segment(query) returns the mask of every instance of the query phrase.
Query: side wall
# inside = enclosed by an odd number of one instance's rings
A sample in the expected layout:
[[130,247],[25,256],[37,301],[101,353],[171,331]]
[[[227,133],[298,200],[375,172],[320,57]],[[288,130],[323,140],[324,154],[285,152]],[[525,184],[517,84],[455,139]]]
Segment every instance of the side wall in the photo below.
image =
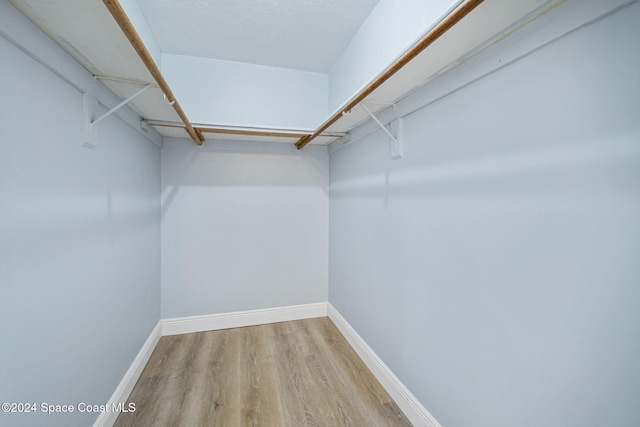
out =
[[331,114],[363,88],[417,41],[429,27],[440,19],[459,1],[455,0],[432,0],[427,2],[420,0],[381,0],[355,34],[329,74],[328,110]]
[[635,3],[506,67],[405,118],[405,159],[392,162],[386,136],[380,131],[330,155],[330,301],[443,426],[639,426],[640,342],[640,263],[640,54],[640,4]]
[[328,274],[328,158],[326,147],[313,146],[300,152],[292,145],[275,143],[209,142],[201,148],[186,140],[166,140],[162,153],[162,318],[223,313],[322,302],[327,302]]
[[92,150],[81,147],[81,94],[0,36],[0,89],[4,97],[0,115],[0,402],[37,403],[37,414],[0,414],[0,424],[7,426],[88,426],[97,418],[97,413],[41,414],[39,404],[106,404],[160,317],[160,149],[114,116],[100,123],[98,147]]

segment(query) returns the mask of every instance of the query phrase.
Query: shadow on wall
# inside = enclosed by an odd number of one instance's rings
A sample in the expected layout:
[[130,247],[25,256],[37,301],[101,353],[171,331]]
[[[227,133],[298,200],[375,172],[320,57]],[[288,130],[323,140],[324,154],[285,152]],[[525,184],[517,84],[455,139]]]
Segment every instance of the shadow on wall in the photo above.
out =
[[181,188],[186,186],[193,187],[314,187],[328,195],[328,166],[329,160],[326,146],[309,146],[302,150],[297,150],[293,144],[271,143],[208,141],[203,148],[180,140],[167,140],[162,151],[162,212],[163,216],[176,197]]
[[527,198],[559,198],[589,196],[595,193],[609,197],[619,195],[627,190],[635,195],[637,189],[633,183],[640,183],[640,170],[636,167],[640,160],[640,146],[633,141],[633,135],[607,135],[606,140],[595,136],[592,141],[576,141],[557,146],[527,147],[518,151],[514,150],[467,158],[461,153],[459,157],[431,163],[427,161],[409,168],[402,168],[400,163],[388,160],[386,170],[369,168],[369,173],[347,178],[333,177],[331,187],[331,198],[349,198],[355,195],[359,198],[380,198],[387,207],[391,198],[446,199],[498,197],[517,202]]

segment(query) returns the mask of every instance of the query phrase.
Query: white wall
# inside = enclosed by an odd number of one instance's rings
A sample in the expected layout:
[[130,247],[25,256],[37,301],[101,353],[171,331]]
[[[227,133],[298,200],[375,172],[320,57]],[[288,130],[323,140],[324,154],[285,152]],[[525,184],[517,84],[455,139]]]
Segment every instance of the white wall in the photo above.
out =
[[224,142],[207,142],[202,149],[186,140],[166,140],[162,153],[162,318],[211,314],[321,302],[327,301],[328,277],[328,158],[326,147],[313,146],[300,152],[291,144]]
[[162,63],[162,52],[158,43],[143,13],[138,4],[137,0],[118,0],[124,10],[128,18],[131,22],[150,55],[158,67],[161,67]]
[[162,53],[162,72],[190,120],[195,123],[292,129],[316,129],[328,116],[328,76],[323,74],[221,60]]
[[330,155],[330,301],[443,426],[640,426],[638,407],[640,376],[640,286],[640,55],[640,4],[635,4],[550,45],[405,118],[405,159],[390,161],[388,138],[380,131]]
[[[160,149],[114,116],[99,123],[99,146],[92,151],[81,147],[81,94],[0,36],[0,90],[4,97],[0,114],[0,401],[60,404],[106,403],[160,317]],[[98,417],[96,413],[38,414],[0,414],[0,426],[88,426]]]
[[425,1],[421,0],[381,0],[356,33],[334,66],[329,75],[329,112],[332,113],[347,101],[387,67],[418,40],[434,22],[438,21],[456,1],[450,0]]

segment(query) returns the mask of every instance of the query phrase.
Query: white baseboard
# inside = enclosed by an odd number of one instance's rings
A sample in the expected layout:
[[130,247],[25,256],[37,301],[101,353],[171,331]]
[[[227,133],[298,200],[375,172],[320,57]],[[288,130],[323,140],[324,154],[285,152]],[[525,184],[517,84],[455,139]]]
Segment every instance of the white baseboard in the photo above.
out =
[[207,331],[249,326],[312,318],[327,316],[327,302],[319,303],[245,311],[218,314],[186,317],[165,319],[162,320],[162,335],[164,336]]
[[[415,427],[442,427],[436,420],[420,403],[339,313],[330,303],[316,303],[301,305],[218,314],[167,319],[163,319],[156,325],[108,402],[110,408],[112,404],[125,403],[134,387],[159,340],[163,336],[257,325],[328,316],[333,322],[381,384]],[[111,427],[120,413],[115,412],[102,412],[92,427]]]
[[[143,345],[130,367],[127,371],[106,405],[111,408],[119,403],[126,403],[126,402],[156,346],[161,336],[161,322],[158,322]],[[92,427],[111,427],[115,422],[120,412],[108,411],[110,412],[101,412]]]
[[359,335],[353,328],[339,313],[331,304],[328,304],[327,311],[329,317],[347,340],[374,375],[411,422],[416,427],[442,427],[437,421],[393,373]]

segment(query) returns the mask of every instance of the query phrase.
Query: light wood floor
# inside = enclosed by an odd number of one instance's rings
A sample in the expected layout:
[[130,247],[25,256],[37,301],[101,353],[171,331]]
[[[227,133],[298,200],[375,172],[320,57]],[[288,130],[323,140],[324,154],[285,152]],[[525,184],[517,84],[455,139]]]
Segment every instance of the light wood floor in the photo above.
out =
[[365,427],[388,426],[412,426],[329,319],[325,318],[314,319],[208,332],[162,337],[128,400],[136,404],[136,412],[120,414],[115,426],[188,426],[263,427],[342,426]]

